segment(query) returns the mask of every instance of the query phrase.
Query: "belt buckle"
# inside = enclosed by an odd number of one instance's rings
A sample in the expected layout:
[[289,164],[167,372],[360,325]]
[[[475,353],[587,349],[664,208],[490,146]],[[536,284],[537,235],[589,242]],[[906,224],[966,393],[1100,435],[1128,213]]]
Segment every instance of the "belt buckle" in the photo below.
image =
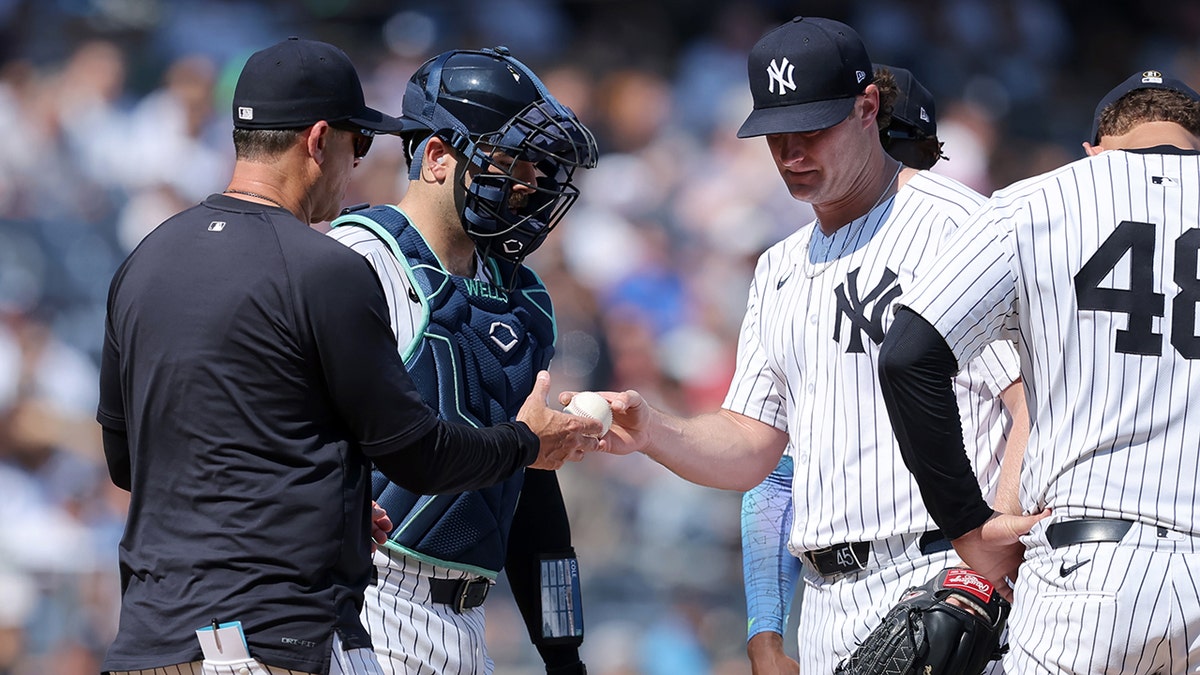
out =
[[[490,583],[485,579],[462,579],[459,584],[455,596],[455,600],[452,606],[454,612],[460,614],[464,613],[468,609],[482,605],[490,589]],[[482,588],[481,592],[477,593],[471,591],[476,588]]]

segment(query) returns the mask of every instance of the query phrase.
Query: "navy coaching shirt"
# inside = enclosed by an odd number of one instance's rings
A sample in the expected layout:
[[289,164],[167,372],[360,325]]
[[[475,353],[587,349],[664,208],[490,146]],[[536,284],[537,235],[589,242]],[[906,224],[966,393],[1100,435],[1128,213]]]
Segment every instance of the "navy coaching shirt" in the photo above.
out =
[[361,593],[370,579],[368,469],[371,446],[426,434],[438,422],[420,402],[397,354],[382,290],[365,258],[278,208],[216,195],[164,222],[143,241],[115,274],[109,293],[98,419],[109,433],[126,433],[126,444],[107,456],[115,483],[131,489],[130,513],[119,551],[123,598],[119,633],[104,663],[104,670],[137,670],[199,660],[201,654],[194,630],[213,621],[242,621],[253,656],[266,664],[311,672],[326,673],[334,630],[348,649],[370,645],[358,618]]

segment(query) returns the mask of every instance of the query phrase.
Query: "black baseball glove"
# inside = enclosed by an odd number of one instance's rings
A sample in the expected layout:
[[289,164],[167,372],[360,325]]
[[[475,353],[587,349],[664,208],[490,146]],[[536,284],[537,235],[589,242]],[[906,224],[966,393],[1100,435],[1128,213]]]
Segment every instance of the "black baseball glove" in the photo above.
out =
[[1007,648],[999,643],[1011,607],[985,577],[967,568],[948,568],[923,585],[908,589],[896,606],[891,609],[882,622],[853,653],[836,668],[836,675],[980,675],[989,661],[1000,658]]

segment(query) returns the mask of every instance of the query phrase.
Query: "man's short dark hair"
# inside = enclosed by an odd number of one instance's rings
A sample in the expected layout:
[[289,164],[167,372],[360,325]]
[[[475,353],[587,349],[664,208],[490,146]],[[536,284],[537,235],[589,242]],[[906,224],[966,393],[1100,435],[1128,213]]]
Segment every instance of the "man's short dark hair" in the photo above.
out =
[[233,138],[236,156],[236,160],[259,161],[275,159],[294,144],[302,129],[257,129],[235,128],[233,132]]
[[1146,88],[1132,91],[1105,107],[1099,117],[1097,137],[1125,135],[1138,125],[1157,121],[1177,123],[1195,136],[1200,136],[1200,104],[1184,93],[1166,89]]

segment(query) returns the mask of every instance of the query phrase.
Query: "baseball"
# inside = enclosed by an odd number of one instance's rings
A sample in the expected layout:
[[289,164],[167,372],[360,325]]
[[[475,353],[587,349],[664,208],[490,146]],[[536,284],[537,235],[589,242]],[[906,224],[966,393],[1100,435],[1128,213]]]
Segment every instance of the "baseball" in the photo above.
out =
[[576,393],[564,410],[575,415],[593,418],[601,421],[603,428],[600,437],[608,432],[612,421],[612,410],[607,400],[595,392],[586,391]]

